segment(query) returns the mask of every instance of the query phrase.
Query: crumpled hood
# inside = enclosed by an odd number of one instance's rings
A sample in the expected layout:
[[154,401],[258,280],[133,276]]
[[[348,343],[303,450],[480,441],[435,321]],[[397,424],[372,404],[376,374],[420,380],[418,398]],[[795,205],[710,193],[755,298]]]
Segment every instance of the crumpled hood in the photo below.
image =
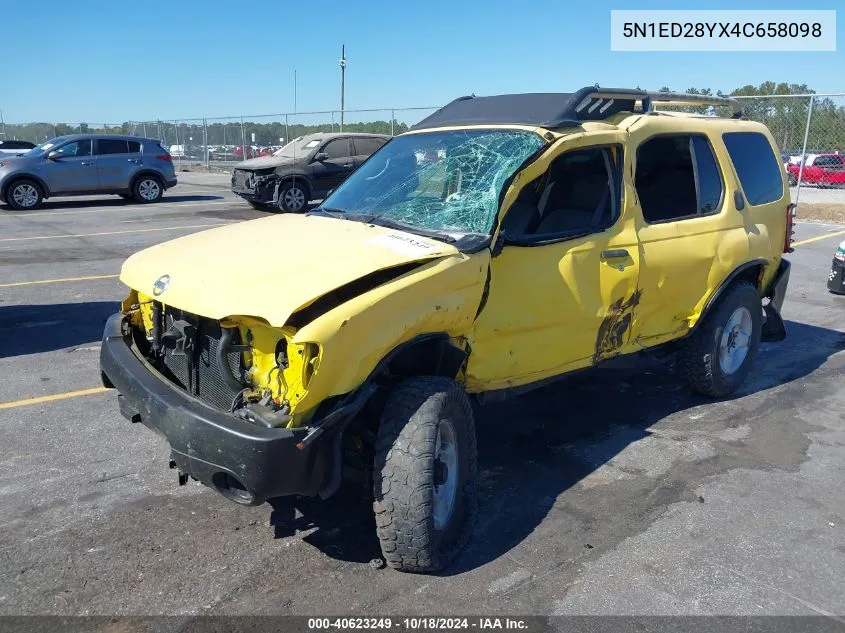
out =
[[234,167],[234,169],[256,170],[274,168],[282,166],[292,165],[296,162],[292,157],[263,156],[239,162]]
[[[119,279],[129,287],[171,306],[214,319],[239,315],[263,318],[273,326],[281,327],[292,313],[328,292],[376,271],[408,263],[458,254],[458,250],[448,244],[392,229],[320,216],[280,215],[239,223],[194,234],[157,245],[134,254],[123,265]],[[169,277],[164,290],[156,296],[154,284],[165,276]]]

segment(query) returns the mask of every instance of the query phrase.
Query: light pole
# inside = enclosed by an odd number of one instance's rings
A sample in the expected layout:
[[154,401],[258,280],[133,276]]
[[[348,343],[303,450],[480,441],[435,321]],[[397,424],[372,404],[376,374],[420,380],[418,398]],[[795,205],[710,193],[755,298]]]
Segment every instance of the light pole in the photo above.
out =
[[339,62],[341,70],[341,101],[340,124],[340,131],[343,131],[345,100],[345,69],[346,65],[345,50],[345,43],[342,47],[342,54]]

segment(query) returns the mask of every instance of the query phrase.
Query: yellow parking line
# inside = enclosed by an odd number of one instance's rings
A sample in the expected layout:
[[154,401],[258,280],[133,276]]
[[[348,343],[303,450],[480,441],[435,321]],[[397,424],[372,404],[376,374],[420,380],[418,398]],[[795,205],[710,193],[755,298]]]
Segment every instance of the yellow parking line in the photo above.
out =
[[0,288],[13,287],[32,285],[65,282],[70,282],[117,278],[118,274],[111,274],[109,275],[88,276],[82,277],[62,278],[19,282],[0,284]]
[[50,395],[29,398],[13,401],[0,403],[0,410],[4,409],[8,409],[37,404],[84,396],[102,393],[111,390],[104,387],[98,387],[87,389],[74,391]]
[[845,230],[841,230],[822,235],[794,242],[792,244],[793,247],[811,243],[822,240],[841,235],[845,235]]
[[219,223],[169,227],[164,227],[118,231],[102,232],[83,234],[56,235],[12,238],[1,238],[0,242],[26,241],[39,240],[69,238],[75,238],[137,233],[175,230],[199,228],[221,226],[230,223],[225,222]]

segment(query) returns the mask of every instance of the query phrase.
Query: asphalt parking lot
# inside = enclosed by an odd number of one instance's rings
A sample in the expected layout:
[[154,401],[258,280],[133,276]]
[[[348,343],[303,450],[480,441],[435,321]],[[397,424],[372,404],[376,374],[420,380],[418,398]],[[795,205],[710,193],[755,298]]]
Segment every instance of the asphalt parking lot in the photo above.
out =
[[99,388],[98,349],[103,323],[126,293],[116,278],[122,260],[140,248],[206,228],[262,215],[230,195],[220,178],[202,174],[168,192],[162,204],[143,206],[112,197],[49,200],[40,210],[24,214],[0,207],[0,582],[0,614],[533,614],[845,614],[845,372],[845,298],[828,295],[825,284],[835,244],[845,238],[845,226],[799,223],[791,282],[784,310],[789,336],[783,343],[764,344],[750,379],[736,397],[715,403],[689,394],[667,363],[634,374],[620,371],[589,374],[483,410],[478,421],[481,477],[480,517],[469,549],[440,577],[411,575],[369,566],[378,553],[369,505],[350,489],[325,504],[306,500],[244,509],[196,483],[178,487],[164,440],[119,416],[114,392]]

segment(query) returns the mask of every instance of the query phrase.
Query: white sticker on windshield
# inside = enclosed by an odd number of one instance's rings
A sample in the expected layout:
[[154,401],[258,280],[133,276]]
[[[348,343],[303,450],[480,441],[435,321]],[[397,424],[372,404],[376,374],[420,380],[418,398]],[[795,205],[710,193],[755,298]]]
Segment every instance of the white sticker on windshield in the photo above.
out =
[[370,243],[378,245],[400,254],[417,257],[436,252],[435,246],[429,242],[419,238],[399,233],[388,233],[379,235],[371,239]]

